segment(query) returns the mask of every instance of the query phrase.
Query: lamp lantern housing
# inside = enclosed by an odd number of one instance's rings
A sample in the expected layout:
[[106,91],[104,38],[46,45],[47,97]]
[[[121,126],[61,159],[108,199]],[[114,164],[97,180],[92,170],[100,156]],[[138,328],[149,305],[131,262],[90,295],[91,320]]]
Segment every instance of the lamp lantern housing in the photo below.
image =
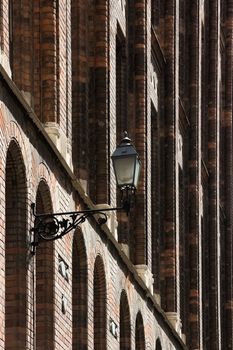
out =
[[136,150],[126,132],[125,131],[124,137],[113,153],[111,157],[115,174],[117,185],[120,189],[129,188],[133,190],[137,188],[140,171],[141,166],[141,162],[138,154]]

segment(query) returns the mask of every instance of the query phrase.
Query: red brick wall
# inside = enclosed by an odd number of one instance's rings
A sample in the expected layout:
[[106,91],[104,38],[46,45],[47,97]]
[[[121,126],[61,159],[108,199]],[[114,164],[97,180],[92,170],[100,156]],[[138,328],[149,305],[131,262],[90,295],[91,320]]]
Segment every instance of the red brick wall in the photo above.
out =
[[[228,280],[232,273],[232,114],[232,30],[231,1],[211,1],[198,4],[191,1],[152,1],[138,0],[109,2],[105,0],[87,1],[50,0],[46,1],[13,0],[13,49],[11,58],[12,78],[19,90],[12,92],[3,78],[0,83],[0,143],[1,207],[0,226],[1,233],[0,252],[2,271],[0,322],[0,349],[10,340],[5,327],[4,284],[5,275],[7,294],[11,296],[9,276],[14,276],[14,288],[19,288],[15,275],[8,275],[11,259],[19,265],[22,287],[18,293],[27,315],[20,308],[19,317],[23,326],[15,332],[21,334],[19,347],[32,348],[36,340],[38,347],[64,349],[72,346],[116,348],[119,344],[140,349],[154,347],[159,336],[163,348],[183,347],[157,310],[153,300],[147,304],[149,292],[144,283],[152,290],[151,271],[154,275],[154,292],[177,331],[182,333],[190,349],[209,347],[214,349],[231,348],[232,332],[229,326],[232,320],[232,288]],[[32,220],[29,203],[36,202],[40,211],[56,211],[87,207],[94,203],[110,203],[115,206],[117,195],[115,182],[109,158],[126,126],[142,160],[142,170],[134,207],[129,216],[119,215],[118,245],[112,238],[118,235],[113,231],[111,239],[97,227],[94,220],[86,223],[82,232],[77,232],[77,240],[73,240],[73,233],[52,245],[39,245],[35,259],[30,256],[29,239]],[[53,149],[44,135],[36,116],[44,123],[52,122],[72,147],[73,156],[71,167],[67,169],[63,158]],[[1,50],[9,57],[8,8],[7,0],[0,0],[0,30]],[[59,258],[63,258],[68,267],[68,282],[58,272]],[[114,338],[109,330],[109,317],[114,319],[120,331],[119,339]],[[8,240],[8,229],[13,232],[16,225],[20,224],[18,244]],[[18,145],[18,153],[7,147],[13,139]],[[26,108],[20,90],[35,112]],[[10,163],[6,154],[21,153],[21,157],[13,155]],[[134,265],[142,269],[140,282]],[[129,260],[122,252],[129,245]],[[67,301],[67,313],[62,309],[63,301]],[[78,302],[79,289],[83,299]],[[14,221],[9,219],[15,211]],[[78,323],[80,315],[84,322]],[[22,260],[17,251],[22,252]]]

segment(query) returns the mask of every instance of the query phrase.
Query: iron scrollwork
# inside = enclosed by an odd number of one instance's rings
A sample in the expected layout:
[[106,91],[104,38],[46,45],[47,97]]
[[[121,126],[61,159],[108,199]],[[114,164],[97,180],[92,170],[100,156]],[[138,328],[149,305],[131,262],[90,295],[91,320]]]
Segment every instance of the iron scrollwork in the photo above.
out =
[[35,211],[35,205],[33,202],[31,206],[33,215],[35,219],[33,228],[31,228],[32,240],[32,253],[34,254],[37,246],[43,241],[52,241],[61,238],[77,227],[81,224],[85,222],[87,218],[92,217],[94,215],[98,215],[97,222],[100,226],[107,222],[107,216],[106,212],[116,210],[120,210],[125,209],[124,207],[97,209],[90,210],[76,211],[63,213],[59,213],[37,214]]
[[98,215],[98,218],[95,218],[98,225],[101,226],[107,222],[107,212],[112,211],[124,211],[128,217],[130,210],[134,205],[133,200],[135,192],[135,189],[129,186],[125,186],[125,187],[121,189],[121,207],[109,208],[91,209],[79,211],[64,212],[54,213],[40,214],[36,213],[35,207],[35,203],[31,204],[32,213],[34,217],[34,227],[31,228],[31,238],[32,254],[35,254],[36,248],[41,242],[46,241],[53,241],[63,237],[81,224],[85,222],[89,218]]

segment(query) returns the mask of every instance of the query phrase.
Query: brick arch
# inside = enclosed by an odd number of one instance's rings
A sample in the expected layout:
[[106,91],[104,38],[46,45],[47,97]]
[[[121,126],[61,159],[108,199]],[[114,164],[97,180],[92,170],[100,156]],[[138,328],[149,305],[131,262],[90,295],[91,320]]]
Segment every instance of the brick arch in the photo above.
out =
[[[0,108],[0,135],[4,135],[5,136],[6,134],[6,124],[5,113],[5,109],[3,105],[1,105]],[[4,145],[5,148],[5,144],[6,142],[5,137],[3,137],[2,136],[2,141]],[[1,150],[2,152],[2,148],[1,146]]]
[[131,348],[131,331],[130,316],[130,312],[128,300],[127,295],[125,291],[122,291],[120,301],[120,350],[130,350]]
[[39,163],[38,172],[39,178],[44,181],[48,183],[46,184],[50,184],[51,182],[51,175],[49,170],[46,164],[42,162]]
[[[22,157],[23,160],[25,165],[26,170],[26,174],[28,172],[29,160],[31,159],[31,155],[29,151],[29,148],[26,147],[24,139],[22,135],[21,130],[19,126],[15,121],[11,120],[7,125],[6,123],[6,140],[8,148],[10,144],[13,140],[18,145],[21,151]],[[7,110],[5,110],[5,113],[9,115],[8,118],[10,117],[10,112]]]
[[106,332],[107,334],[106,315],[106,282],[105,271],[103,261],[101,257],[97,256],[94,267],[94,276],[93,281],[94,285],[93,287],[94,293],[93,291],[94,301],[94,350],[107,350]]
[[72,343],[73,349],[87,349],[87,322],[88,306],[87,299],[88,295],[87,286],[88,281],[87,280],[88,276],[86,247],[85,246],[83,235],[80,229],[77,229],[74,234],[73,244],[72,251]]
[[146,349],[145,344],[145,340],[144,327],[143,320],[142,316],[140,312],[139,311],[136,318],[135,333],[135,350],[144,350]]
[[36,212],[39,214],[46,213],[50,213],[53,211],[53,207],[51,197],[50,190],[46,180],[42,178],[39,183],[36,194]]
[[159,337],[156,341],[156,345],[155,350],[162,350],[162,348],[161,343]]
[[[53,326],[54,322],[54,246],[53,242],[43,242],[38,245],[36,252],[36,315],[35,319],[36,333],[36,350],[50,349],[54,349],[54,330]],[[36,197],[36,213],[48,213],[53,211],[51,197],[49,188],[47,184],[44,180],[41,180],[38,186]]]
[[21,349],[26,349],[27,299],[26,291],[27,279],[27,266],[26,262],[27,248],[26,240],[27,222],[27,185],[25,167],[21,151],[18,145],[15,141],[11,141],[6,156],[6,188],[5,199],[6,207],[5,211],[6,219],[5,246],[5,350],[14,348]]
[[[22,134],[22,132],[17,122],[12,120],[9,121],[11,122],[7,122],[10,117],[11,119],[11,114],[9,110],[5,107],[4,106],[3,113],[3,117],[5,117],[6,121],[4,131],[4,147],[2,156],[2,160],[5,164],[6,162],[7,151],[9,148],[11,143],[13,142],[18,145],[25,168],[25,173],[28,174],[26,178],[29,198],[30,198],[31,192],[31,183],[29,174],[31,174],[31,150],[28,143],[25,140]],[[1,149],[1,144],[0,147]]]

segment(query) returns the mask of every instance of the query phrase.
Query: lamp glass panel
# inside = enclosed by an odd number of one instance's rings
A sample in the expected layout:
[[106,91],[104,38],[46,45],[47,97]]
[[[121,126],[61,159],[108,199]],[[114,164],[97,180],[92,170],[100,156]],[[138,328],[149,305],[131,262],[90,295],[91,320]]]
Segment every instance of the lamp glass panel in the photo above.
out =
[[135,164],[134,166],[135,158],[136,157],[134,157],[130,156],[132,157],[118,158],[114,159],[114,164],[117,181],[118,185],[120,186],[124,185],[133,184],[134,176],[134,172]]
[[134,181],[134,185],[136,189],[137,187],[140,173],[140,169],[141,165],[140,167],[140,162],[138,158],[137,157],[135,164],[135,170]]

